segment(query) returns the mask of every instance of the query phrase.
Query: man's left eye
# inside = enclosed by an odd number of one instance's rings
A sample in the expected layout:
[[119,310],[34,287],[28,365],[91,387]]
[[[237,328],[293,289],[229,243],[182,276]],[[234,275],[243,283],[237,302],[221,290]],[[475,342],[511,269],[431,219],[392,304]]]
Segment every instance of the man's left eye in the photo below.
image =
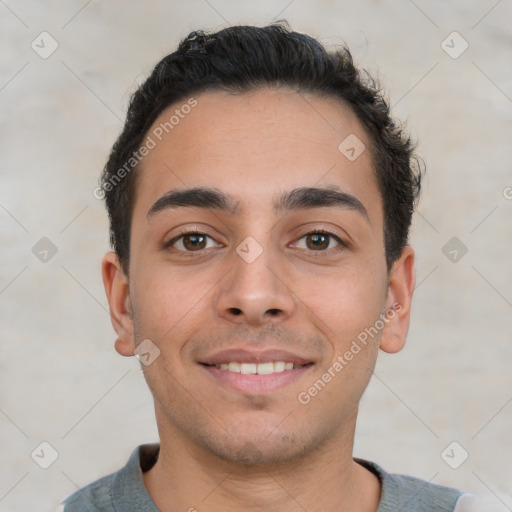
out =
[[[331,233],[320,231],[308,233],[300,238],[299,240],[305,240],[305,246],[301,247],[296,244],[299,248],[308,249],[315,251],[322,251],[336,247],[345,245],[341,239],[335,235]],[[335,242],[334,247],[331,242]]]

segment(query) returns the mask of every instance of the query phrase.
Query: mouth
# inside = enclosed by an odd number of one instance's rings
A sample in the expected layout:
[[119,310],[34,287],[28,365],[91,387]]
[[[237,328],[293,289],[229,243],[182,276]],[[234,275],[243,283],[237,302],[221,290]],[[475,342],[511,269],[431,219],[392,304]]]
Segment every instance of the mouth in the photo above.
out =
[[220,370],[247,375],[268,375],[300,368],[311,365],[314,363],[299,364],[295,364],[291,362],[279,361],[273,361],[257,363],[247,363],[232,361],[228,363],[214,364],[211,365],[205,364],[205,366],[214,367]]
[[310,371],[315,364],[314,362],[286,352],[273,350],[262,352],[248,352],[244,350],[228,350],[217,354],[199,363],[216,384],[234,390],[252,394],[261,394],[282,388],[296,381]]

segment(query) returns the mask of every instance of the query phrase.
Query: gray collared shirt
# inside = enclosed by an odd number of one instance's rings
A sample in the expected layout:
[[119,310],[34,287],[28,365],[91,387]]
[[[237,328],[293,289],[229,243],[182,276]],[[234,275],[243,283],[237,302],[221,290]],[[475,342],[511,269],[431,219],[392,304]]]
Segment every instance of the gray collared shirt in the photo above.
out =
[[[159,512],[144,485],[142,474],[153,466],[158,457],[159,444],[146,444],[138,447],[133,451],[127,463],[121,470],[100,479],[77,491],[64,501],[64,512]],[[382,485],[381,499],[377,512],[457,512],[456,504],[463,493],[455,489],[434,484],[413,477],[388,473],[375,463],[359,459],[354,460],[378,476]]]

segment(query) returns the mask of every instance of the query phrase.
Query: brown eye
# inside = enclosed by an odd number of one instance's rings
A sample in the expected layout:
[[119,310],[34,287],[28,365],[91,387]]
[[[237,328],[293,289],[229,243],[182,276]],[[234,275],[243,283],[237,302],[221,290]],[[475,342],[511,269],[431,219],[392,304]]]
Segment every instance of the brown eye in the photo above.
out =
[[[297,246],[302,249],[306,249],[317,252],[322,252],[331,249],[339,248],[340,249],[347,245],[337,236],[331,233],[319,231],[314,232],[308,233],[301,237],[297,243]],[[306,242],[301,242],[303,240]]]
[[208,240],[213,240],[211,237],[203,233],[197,232],[185,232],[174,238],[165,245],[168,249],[170,247],[180,252],[199,252],[205,249],[215,246],[211,244],[208,247]]
[[330,239],[328,235],[321,233],[310,234],[306,235],[306,241],[307,239],[306,245],[311,249],[315,250],[320,249],[318,250],[323,250],[328,248]]
[[199,234],[188,234],[183,236],[183,245],[187,250],[191,250],[204,249],[206,241],[206,236]]

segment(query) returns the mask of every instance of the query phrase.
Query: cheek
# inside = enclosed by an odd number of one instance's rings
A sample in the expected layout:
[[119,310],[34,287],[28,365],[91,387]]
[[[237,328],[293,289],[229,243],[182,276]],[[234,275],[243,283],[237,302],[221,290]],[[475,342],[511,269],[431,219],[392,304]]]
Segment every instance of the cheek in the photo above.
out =
[[298,286],[304,291],[297,293],[323,326],[322,330],[332,342],[333,347],[337,353],[367,328],[371,327],[378,319],[384,305],[386,288],[384,283],[373,277],[381,275],[370,270],[364,272],[335,272],[331,275],[315,279],[315,286],[311,286],[311,280],[297,279]]
[[170,338],[179,339],[197,324],[197,316],[203,311],[211,297],[207,292],[214,287],[215,281],[209,280],[205,274],[194,273],[191,269],[171,269],[167,266],[161,266],[155,263],[150,263],[138,271],[132,285],[132,299],[136,314],[135,318],[139,337],[146,337],[161,340]]

